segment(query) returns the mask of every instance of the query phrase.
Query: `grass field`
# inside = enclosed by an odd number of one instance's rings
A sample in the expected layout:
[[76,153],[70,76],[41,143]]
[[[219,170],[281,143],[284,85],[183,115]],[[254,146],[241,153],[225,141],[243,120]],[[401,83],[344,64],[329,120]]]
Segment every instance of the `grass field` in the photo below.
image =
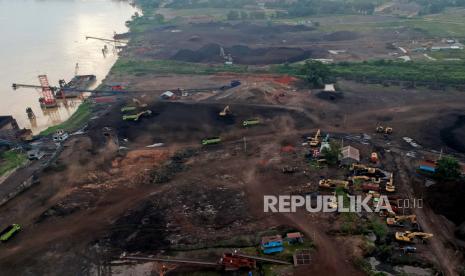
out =
[[115,64],[112,69],[112,74],[125,74],[142,75],[150,73],[158,73],[163,74],[167,73],[180,74],[210,74],[226,72],[241,73],[245,73],[250,71],[248,66],[240,65],[214,65],[174,61],[168,60],[154,60],[138,61],[122,58],[120,58]]
[[447,51],[441,51],[427,53],[430,54],[428,55],[439,60],[452,59],[458,59],[465,60],[465,50],[449,50]]
[[57,130],[62,129],[69,132],[78,130],[80,128],[90,119],[92,111],[91,103],[85,102],[80,105],[76,111],[69,119],[62,123],[58,125],[50,127],[40,133],[39,135],[49,135],[55,133]]
[[27,160],[27,158],[25,154],[15,150],[11,150],[5,152],[1,154],[0,159],[0,176],[1,176],[10,171],[24,164]]
[[[391,80],[401,81],[413,81],[429,83],[452,84],[460,85],[465,83],[465,61],[427,62],[403,62],[378,60],[380,61],[356,62],[345,62],[327,65],[331,76],[353,79]],[[293,75],[299,77],[304,77],[301,72],[303,64],[295,64],[286,66],[282,65],[272,67],[272,72],[276,73]]]

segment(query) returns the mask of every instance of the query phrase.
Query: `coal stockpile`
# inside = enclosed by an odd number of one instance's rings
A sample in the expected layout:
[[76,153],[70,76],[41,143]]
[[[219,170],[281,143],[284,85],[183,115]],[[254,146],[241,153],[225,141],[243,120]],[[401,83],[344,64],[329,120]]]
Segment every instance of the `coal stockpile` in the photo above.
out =
[[[114,111],[108,114],[101,120],[94,125],[89,126],[89,133],[93,133],[96,139],[105,139],[102,130],[105,127],[109,127],[115,131],[121,143],[127,140],[131,143],[146,145],[150,145],[156,143],[185,143],[189,142],[200,143],[201,140],[207,137],[213,137],[230,133],[236,133],[245,130],[242,126],[242,121],[253,118],[259,118],[265,120],[273,120],[281,116],[290,116],[293,120],[296,128],[302,128],[307,126],[312,122],[302,113],[297,111],[284,109],[277,107],[265,107],[259,106],[234,104],[230,105],[233,113],[232,115],[225,118],[218,115],[226,106],[217,104],[189,104],[173,102],[157,102],[148,107],[152,112],[151,116],[143,117],[138,121],[126,121],[122,120],[122,114],[119,110],[121,106],[116,106]],[[271,124],[264,124],[248,130],[249,133],[258,134],[268,133],[273,129]]]
[[112,226],[107,240],[110,245],[128,252],[145,251],[164,249],[168,247],[169,241],[165,239],[166,235],[166,223],[163,210],[159,209],[156,202],[149,201],[144,203],[135,210],[131,210],[117,220]]
[[457,225],[459,225],[465,221],[465,206],[463,203],[463,194],[465,194],[465,187],[464,183],[459,181],[460,182],[439,183],[430,187],[427,189],[426,198],[425,202],[426,202],[432,207],[434,211],[445,216],[447,218],[452,221]]
[[459,115],[454,117],[456,118],[449,121],[455,122],[451,126],[441,129],[440,134],[441,139],[443,143],[444,143],[449,147],[453,149],[458,152],[465,153],[465,141],[463,138],[465,135],[465,115]]
[[[277,64],[287,62],[295,62],[307,59],[312,57],[312,51],[300,48],[282,47],[260,48],[253,49],[247,46],[241,45],[235,45],[229,48],[224,48],[225,53],[232,56],[234,62],[239,64],[254,65]],[[220,63],[224,61],[224,58],[220,55],[221,51],[221,46],[217,44],[208,44],[197,50],[183,49],[178,51],[171,59],[180,61],[189,62]]]
[[354,32],[348,31],[339,31],[337,32],[331,33],[323,36],[324,41],[325,40],[332,41],[354,40],[360,37],[360,35]]
[[262,25],[246,23],[240,23],[233,26],[234,29],[238,29],[245,33],[260,34],[260,35],[267,34],[271,34],[291,32],[302,32],[315,30],[315,28],[302,25]]

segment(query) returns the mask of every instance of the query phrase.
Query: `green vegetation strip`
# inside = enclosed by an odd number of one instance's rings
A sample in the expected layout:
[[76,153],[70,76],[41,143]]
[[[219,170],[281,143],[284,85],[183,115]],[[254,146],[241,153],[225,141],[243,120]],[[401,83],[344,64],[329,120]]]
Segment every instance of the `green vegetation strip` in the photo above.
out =
[[210,74],[226,72],[237,73],[245,73],[249,71],[248,66],[238,65],[214,65],[174,61],[168,60],[152,60],[146,61],[132,60],[123,58],[119,58],[113,67],[111,71],[116,74],[132,74],[137,76],[141,76],[150,73],[159,73],[163,74],[167,73],[180,74]]
[[[355,62],[343,62],[329,65],[325,65],[328,70],[320,70],[332,77],[340,77],[349,79],[399,81],[409,81],[429,83],[460,85],[465,83],[465,61],[435,62],[408,62],[379,60],[377,61]],[[297,76],[302,78],[306,78],[309,70],[316,66],[305,64],[295,64],[291,65],[283,65],[275,66],[271,69],[276,73],[287,74]]]
[[330,65],[330,72],[337,76],[352,78],[378,79],[389,80],[414,81],[429,82],[434,83],[434,82],[450,84],[463,84],[465,81],[465,62],[407,62],[382,61],[377,61],[357,63],[342,63]]
[[24,164],[27,160],[26,156],[25,154],[15,150],[11,150],[5,152],[1,154],[0,159],[0,176],[1,176],[10,171]]
[[50,127],[40,133],[40,135],[44,135],[44,136],[52,134],[58,130],[62,129],[69,132],[78,130],[81,127],[90,119],[92,111],[92,107],[90,102],[85,102],[80,105],[76,111],[69,119],[62,123],[58,125]]

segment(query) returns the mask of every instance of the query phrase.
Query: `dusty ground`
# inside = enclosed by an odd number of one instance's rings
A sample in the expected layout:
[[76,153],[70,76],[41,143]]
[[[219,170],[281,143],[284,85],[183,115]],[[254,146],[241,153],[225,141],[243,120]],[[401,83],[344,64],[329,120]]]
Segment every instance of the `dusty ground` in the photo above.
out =
[[[14,221],[23,225],[24,231],[3,247],[0,253],[0,266],[8,275],[27,274],[58,274],[73,271],[77,274],[105,267],[104,263],[124,252],[142,252],[148,254],[177,254],[193,258],[186,250],[204,250],[211,247],[230,248],[255,246],[261,234],[272,227],[285,226],[300,230],[317,245],[312,266],[294,270],[295,275],[321,274],[350,275],[361,274],[352,262],[364,254],[364,242],[355,237],[338,235],[339,218],[330,215],[299,213],[291,214],[264,214],[262,198],[264,194],[305,193],[317,191],[317,182],[320,176],[342,174],[334,169],[316,170],[309,168],[304,157],[306,149],[301,146],[302,137],[319,127],[337,137],[367,133],[375,137],[368,146],[349,140],[344,140],[361,148],[365,158],[372,149],[381,147],[392,150],[383,154],[385,168],[398,173],[396,183],[410,193],[408,177],[415,165],[415,160],[404,161],[406,151],[414,151],[420,159],[425,151],[412,148],[400,138],[408,135],[429,150],[441,147],[448,153],[463,154],[458,146],[448,147],[439,132],[446,131],[458,136],[464,128],[459,122],[451,130],[440,122],[442,118],[464,114],[465,103],[455,91],[436,92],[425,89],[408,90],[392,87],[367,86],[349,82],[339,83],[344,96],[326,97],[317,91],[296,88],[292,79],[267,76],[220,75],[216,76],[161,76],[154,78],[127,79],[139,86],[152,87],[159,83],[167,87],[202,81],[217,84],[233,79],[243,79],[243,85],[225,92],[207,92],[183,97],[173,102],[159,102],[156,95],[140,97],[154,113],[138,122],[122,121],[119,109],[128,102],[116,104],[111,112],[92,122],[87,133],[70,139],[56,166],[50,168],[40,176],[41,183],[27,191],[0,209],[1,225]],[[462,261],[459,253],[447,244],[454,244],[454,225],[435,223],[446,219],[435,214],[428,207],[418,213],[421,225],[437,237],[420,257],[451,276]],[[395,127],[394,135],[388,140],[372,133],[377,122]],[[225,141],[220,145],[202,149],[199,144],[202,138],[218,135]],[[262,119],[263,125],[246,129],[240,126],[242,121],[253,117]],[[217,114],[228,103],[234,116],[224,121]],[[296,174],[283,174],[281,170],[284,165],[297,166]],[[203,258],[216,261],[221,251],[217,251]],[[281,150],[287,144],[296,147],[295,153]],[[145,148],[159,142],[166,144],[160,148]],[[243,138],[248,138],[245,152]]]

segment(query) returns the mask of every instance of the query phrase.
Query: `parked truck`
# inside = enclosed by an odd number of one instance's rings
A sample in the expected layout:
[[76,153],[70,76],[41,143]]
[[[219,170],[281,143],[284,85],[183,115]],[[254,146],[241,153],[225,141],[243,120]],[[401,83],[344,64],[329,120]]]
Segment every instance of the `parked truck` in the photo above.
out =
[[204,146],[208,145],[219,144],[221,142],[221,138],[219,137],[209,137],[211,138],[206,138],[201,141],[201,144]]
[[9,240],[16,234],[21,230],[21,226],[18,224],[12,224],[7,227],[1,232],[0,233],[0,240],[1,242],[5,242]]

